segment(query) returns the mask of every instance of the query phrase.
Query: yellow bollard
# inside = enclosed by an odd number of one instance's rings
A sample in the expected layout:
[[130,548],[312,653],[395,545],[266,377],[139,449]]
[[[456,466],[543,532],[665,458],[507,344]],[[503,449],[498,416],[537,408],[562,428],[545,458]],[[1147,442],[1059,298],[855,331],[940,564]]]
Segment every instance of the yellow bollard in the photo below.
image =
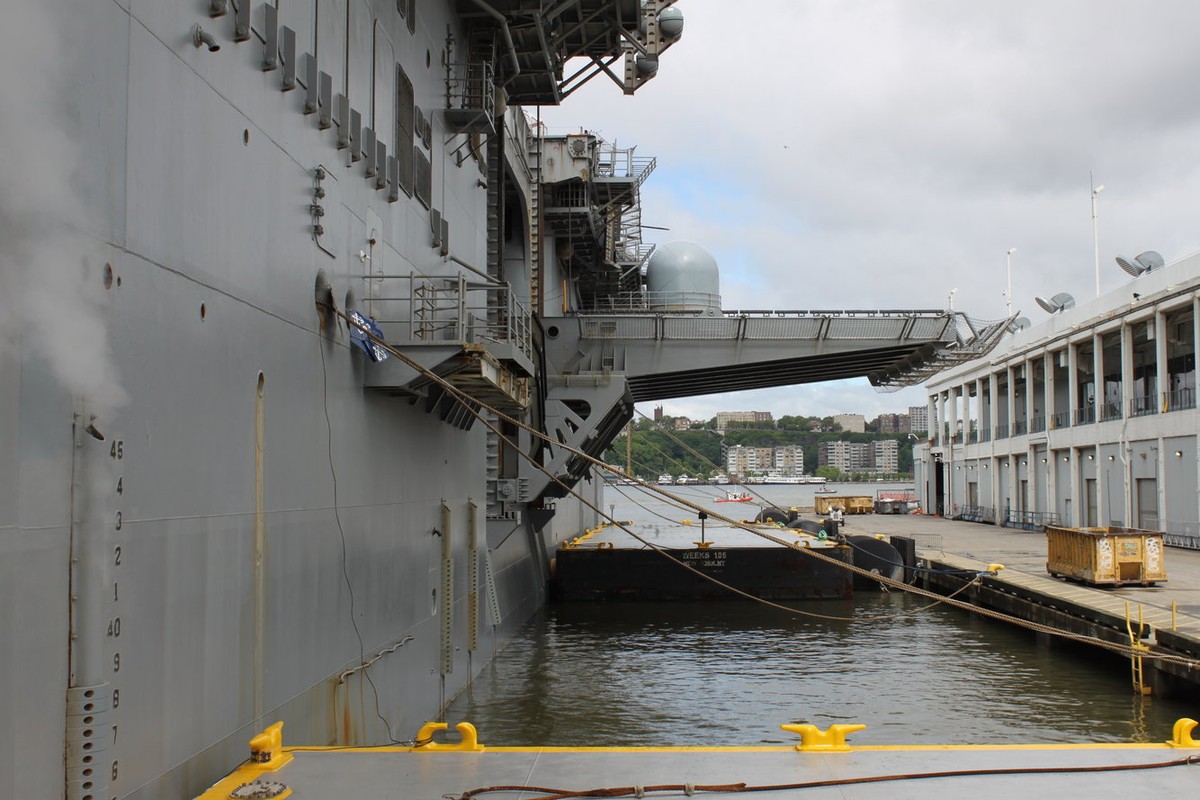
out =
[[811,724],[786,724],[779,726],[783,730],[801,735],[801,742],[794,746],[796,750],[803,752],[849,752],[853,749],[846,743],[845,738],[847,734],[866,729],[866,724],[834,724],[824,731]]

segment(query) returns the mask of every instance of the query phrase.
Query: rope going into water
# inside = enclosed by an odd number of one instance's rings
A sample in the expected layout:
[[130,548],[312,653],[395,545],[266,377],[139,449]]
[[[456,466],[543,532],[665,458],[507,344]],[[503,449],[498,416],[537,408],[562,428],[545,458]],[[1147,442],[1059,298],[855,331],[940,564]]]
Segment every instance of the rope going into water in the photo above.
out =
[[[883,585],[937,601],[973,613],[1040,633],[1094,646],[1125,656],[1181,665],[1191,669],[1200,667],[1200,660],[1172,654],[1143,650],[1133,646],[1073,632],[1027,620],[904,583],[829,556],[815,548],[804,547],[705,508],[640,479],[581,450],[566,444],[473,397],[409,357],[340,310],[332,309],[334,313],[400,361],[457,398],[472,415],[534,467],[586,506],[636,540],[683,568],[744,598],[797,615],[818,617],[822,616],[765,600],[733,587],[678,559],[610,516],[547,469],[532,455],[524,451],[481,413],[481,409],[545,442],[552,447],[559,447],[593,465],[636,483],[646,490],[668,498],[679,504],[775,543],[878,582]],[[982,576],[978,576],[966,585],[980,580]]]

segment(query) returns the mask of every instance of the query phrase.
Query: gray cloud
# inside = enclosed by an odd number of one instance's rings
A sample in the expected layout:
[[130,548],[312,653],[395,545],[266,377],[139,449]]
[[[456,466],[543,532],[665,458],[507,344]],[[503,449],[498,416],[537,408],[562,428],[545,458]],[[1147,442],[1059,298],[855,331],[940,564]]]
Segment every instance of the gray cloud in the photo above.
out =
[[[1015,306],[1036,317],[1033,295],[1069,291],[1082,301],[1095,296],[1089,170],[1108,188],[1099,200],[1102,289],[1113,290],[1128,279],[1112,264],[1116,253],[1158,249],[1170,261],[1200,249],[1200,230],[1194,220],[1200,186],[1200,107],[1191,88],[1200,69],[1200,51],[1194,45],[1200,6],[1179,0],[1145,3],[1085,0],[988,4],[943,0],[876,2],[844,0],[731,4],[708,0],[682,0],[687,25],[683,39],[664,56],[658,76],[629,99],[601,78],[559,108],[542,111],[549,124],[587,127],[659,158],[660,168],[644,189],[644,220],[673,229],[650,238],[696,240],[718,255],[727,307],[760,307],[765,295],[775,307],[945,307],[948,289],[958,287],[955,306],[985,320],[1004,316],[1005,250],[1018,246],[1013,262]],[[888,408],[895,397],[874,397],[863,380],[860,404]]]

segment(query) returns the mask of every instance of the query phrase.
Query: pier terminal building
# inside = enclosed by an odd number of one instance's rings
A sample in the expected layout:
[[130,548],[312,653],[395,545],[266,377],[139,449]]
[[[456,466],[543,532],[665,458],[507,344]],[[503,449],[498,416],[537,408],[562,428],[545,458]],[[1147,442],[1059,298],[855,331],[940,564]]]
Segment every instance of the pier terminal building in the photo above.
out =
[[1200,545],[1197,439],[1200,423],[1196,408],[1197,311],[1200,305],[1200,254],[1161,266],[1150,257],[1117,260],[1135,278],[1094,300],[1059,309],[1030,327],[1017,320],[1010,335],[990,354],[943,373],[927,383],[929,434],[914,450],[915,484],[926,513],[1032,529],[1049,523],[1073,526],[1123,526],[1166,531],[1169,543]]

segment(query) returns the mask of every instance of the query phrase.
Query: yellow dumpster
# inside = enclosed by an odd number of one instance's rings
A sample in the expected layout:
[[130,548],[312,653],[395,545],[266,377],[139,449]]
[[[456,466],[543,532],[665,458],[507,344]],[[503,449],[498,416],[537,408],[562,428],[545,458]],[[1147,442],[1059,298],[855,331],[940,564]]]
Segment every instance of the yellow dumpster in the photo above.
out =
[[1162,532],[1117,527],[1101,528],[1071,528],[1047,526],[1047,571],[1055,577],[1065,577],[1100,586],[1119,586],[1127,584],[1151,585],[1168,580],[1165,565],[1163,537]]
[[864,514],[873,512],[873,501],[871,497],[865,496],[815,495],[814,500],[814,512],[818,515],[823,515],[831,513],[834,507],[841,507],[846,514]]

